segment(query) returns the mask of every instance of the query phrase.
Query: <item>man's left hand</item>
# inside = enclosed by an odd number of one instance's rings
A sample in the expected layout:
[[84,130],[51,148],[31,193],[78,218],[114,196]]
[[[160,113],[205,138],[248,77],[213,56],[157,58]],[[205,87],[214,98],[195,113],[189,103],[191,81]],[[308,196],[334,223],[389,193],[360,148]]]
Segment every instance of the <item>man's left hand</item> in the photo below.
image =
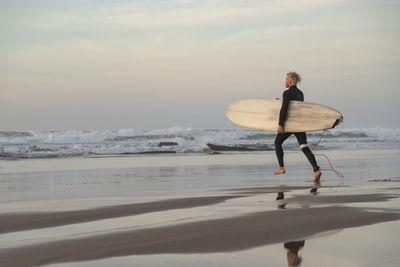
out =
[[284,133],[285,132],[283,126],[279,125],[277,129],[278,133]]

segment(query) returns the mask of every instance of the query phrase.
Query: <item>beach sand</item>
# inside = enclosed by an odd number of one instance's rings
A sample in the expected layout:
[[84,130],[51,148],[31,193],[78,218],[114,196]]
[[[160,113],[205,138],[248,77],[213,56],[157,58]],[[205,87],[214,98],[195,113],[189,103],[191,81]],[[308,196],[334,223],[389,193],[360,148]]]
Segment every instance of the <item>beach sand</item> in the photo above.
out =
[[[285,154],[287,173],[278,177],[272,174],[277,165],[274,152],[250,153],[230,153],[218,155],[165,155],[22,160],[0,162],[0,266],[7,266],[244,266],[283,266],[300,259],[305,266],[397,266],[400,258],[396,250],[400,244],[398,231],[400,224],[400,179],[399,150],[378,150],[336,151],[321,151],[328,155],[335,166],[346,178],[339,178],[331,171],[323,171],[321,184],[317,189],[312,182],[312,171],[305,157],[298,151],[290,151]],[[319,164],[324,170],[330,165],[323,159],[318,157]],[[285,199],[276,200],[278,192],[284,192]]]

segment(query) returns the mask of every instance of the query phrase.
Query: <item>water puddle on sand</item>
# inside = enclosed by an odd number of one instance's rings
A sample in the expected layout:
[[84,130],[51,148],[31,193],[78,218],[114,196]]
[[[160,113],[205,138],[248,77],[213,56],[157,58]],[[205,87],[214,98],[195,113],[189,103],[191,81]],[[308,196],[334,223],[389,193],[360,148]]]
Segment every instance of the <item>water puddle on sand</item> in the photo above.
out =
[[39,244],[46,242],[67,240],[77,238],[83,238],[97,235],[150,228],[153,227],[163,227],[185,223],[204,221],[214,219],[239,216],[247,213],[264,211],[276,209],[276,203],[265,201],[273,198],[275,194],[259,194],[254,196],[253,195],[237,197],[235,194],[231,198],[216,204],[206,204],[195,207],[180,209],[169,209],[165,211],[156,211],[143,213],[138,215],[124,216],[113,218],[97,219],[89,222],[73,223],[67,224],[60,226],[43,228],[12,232],[0,234],[0,249],[16,247],[27,245]]
[[247,250],[225,253],[183,254],[162,254],[119,257],[100,260],[61,264],[53,264],[48,266],[94,267],[109,266],[221,266],[287,266],[297,260],[302,262],[300,266],[397,266],[400,259],[398,248],[400,244],[398,230],[400,226],[400,221],[395,221],[354,228],[339,229],[323,233],[300,240],[293,240],[283,243],[259,247]]

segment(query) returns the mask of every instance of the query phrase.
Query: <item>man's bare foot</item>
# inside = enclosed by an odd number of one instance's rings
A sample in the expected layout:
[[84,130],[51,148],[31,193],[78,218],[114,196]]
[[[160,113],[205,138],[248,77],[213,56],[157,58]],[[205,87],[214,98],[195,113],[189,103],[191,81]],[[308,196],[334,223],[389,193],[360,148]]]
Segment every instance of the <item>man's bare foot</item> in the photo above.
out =
[[319,183],[320,182],[320,178],[322,174],[319,170],[317,171],[315,171],[314,174],[314,178],[313,182],[315,183]]
[[278,171],[274,172],[275,175],[284,174],[285,172],[285,168],[283,167],[281,167]]

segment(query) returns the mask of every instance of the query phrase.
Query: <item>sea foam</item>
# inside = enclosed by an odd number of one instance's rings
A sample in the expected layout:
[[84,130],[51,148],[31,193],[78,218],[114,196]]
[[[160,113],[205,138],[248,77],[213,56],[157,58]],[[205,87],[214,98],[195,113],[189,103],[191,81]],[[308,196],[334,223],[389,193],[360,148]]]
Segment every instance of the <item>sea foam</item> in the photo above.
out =
[[[248,147],[252,150],[267,150],[272,149],[276,133],[244,129],[227,130],[207,129],[197,129],[176,127],[166,129],[146,130],[129,129],[92,131],[81,131],[77,130],[65,131],[0,131],[0,158],[25,158],[58,157],[90,155],[110,155],[165,152],[184,153],[208,153],[213,151],[208,144],[231,148],[228,151],[234,151],[234,147],[244,148]],[[319,147],[321,149],[368,149],[391,148],[400,148],[400,129],[368,128],[366,129],[332,129],[325,132]],[[324,132],[311,132],[307,134],[309,144],[317,143]],[[297,139],[293,137],[288,139],[284,145],[286,149],[298,149]],[[169,145],[159,146],[164,142]]]

